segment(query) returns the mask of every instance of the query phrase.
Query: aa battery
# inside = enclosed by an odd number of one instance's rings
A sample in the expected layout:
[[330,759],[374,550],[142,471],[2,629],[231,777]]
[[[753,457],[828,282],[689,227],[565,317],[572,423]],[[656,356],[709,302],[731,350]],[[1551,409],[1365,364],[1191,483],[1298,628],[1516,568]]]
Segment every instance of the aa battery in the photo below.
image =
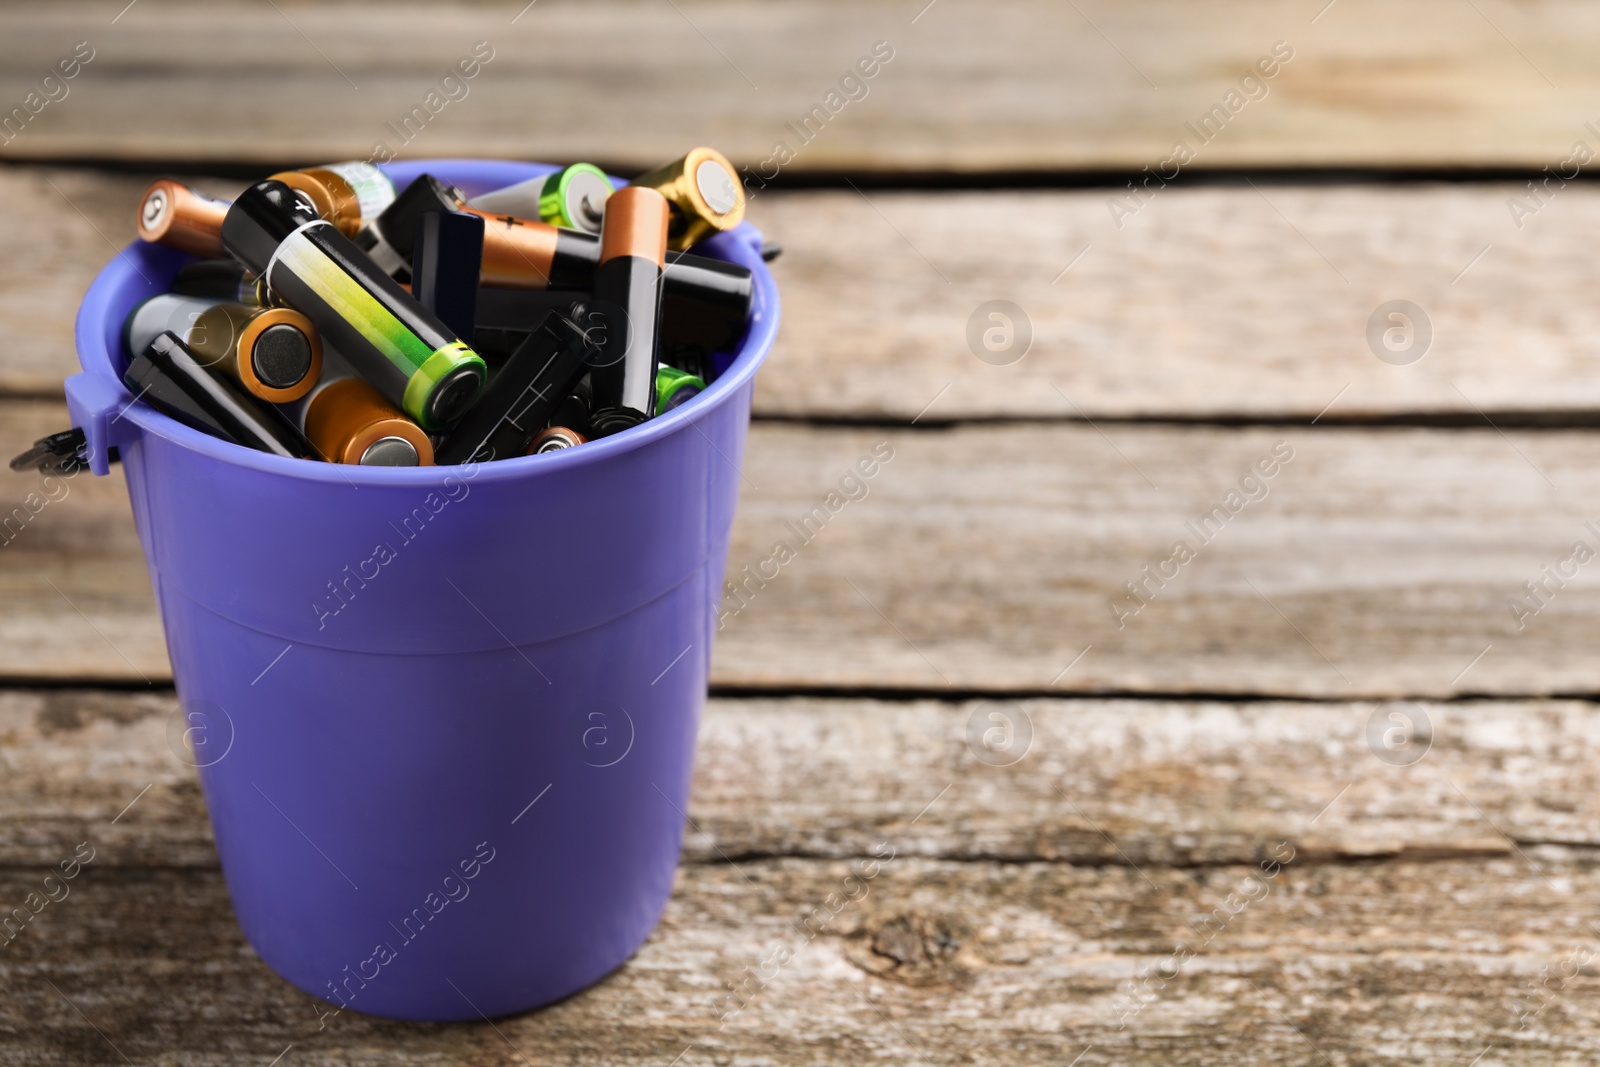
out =
[[[702,353],[734,351],[747,328],[747,314],[750,274],[739,266],[695,256],[707,268],[698,272],[701,279],[727,283],[720,295],[705,285],[697,285],[688,296],[682,286],[674,290],[673,279],[681,268],[673,262],[674,253],[668,253],[664,277],[660,342],[663,357],[670,352],[686,352],[686,358],[698,362]],[[529,290],[484,286],[477,291],[476,324],[479,334],[486,330],[527,330],[548,311],[556,310],[582,321],[573,308],[581,306],[588,296],[568,290]],[[705,293],[714,293],[715,299],[703,299]],[[726,274],[715,268],[731,268]]]
[[551,314],[538,325],[496,374],[481,397],[437,451],[437,461],[442,465],[507,458],[524,454],[533,436],[547,425],[558,404],[571,393],[584,374],[589,350],[581,333],[559,315]]
[[678,407],[703,391],[706,387],[704,380],[698,376],[670,366],[662,365],[657,368],[655,387],[656,391],[656,411],[660,413]]
[[684,156],[635,179],[632,186],[655,189],[667,198],[673,209],[668,243],[673,250],[687,249],[718,232],[732,229],[742,220],[746,203],[743,188],[731,163],[720,153],[708,147],[697,147]]
[[[467,205],[458,209],[484,214],[486,225],[481,281],[486,286],[526,289],[590,289],[601,255],[600,236],[509,215],[486,214]],[[753,287],[751,271],[739,265],[681,252],[668,252],[665,284],[668,295],[684,304],[691,314],[715,323],[738,322],[741,329],[750,310]]]
[[235,380],[211,373],[177,335],[169,330],[157,336],[144,350],[135,356],[123,378],[139,399],[148,401],[168,415],[196,429],[250,448],[290,458],[314,458],[314,448],[278,409],[249,395]]
[[615,193],[609,201],[601,237],[600,260],[594,283],[594,308],[606,318],[605,331],[590,376],[594,407],[591,416],[592,430],[600,438],[629,428],[651,417],[655,411],[656,350],[662,298],[662,279],[670,212],[666,199],[653,189],[631,186]]
[[270,288],[309,318],[327,341],[332,342],[370,384],[426,429],[442,428],[460,415],[480,393],[487,371],[483,360],[380,269],[368,256],[297,198],[288,185],[269,179],[249,187],[228,211],[222,230],[227,251],[264,278]]
[[427,213],[461,211],[481,216],[485,224],[480,280],[485,284],[530,289],[559,288],[586,289],[592,280],[594,263],[584,254],[583,241],[596,242],[594,235],[562,230],[548,224],[516,216],[488,213],[470,205],[461,191],[430,174],[419,175],[363,233],[357,242],[392,276],[403,282],[410,279],[410,266],[418,224]]
[[[481,281],[487,285],[527,289],[587,289],[592,282],[598,259],[598,236],[577,230],[563,229],[545,223],[510,215],[484,213],[486,227]],[[477,211],[469,205],[464,210]]]
[[565,426],[551,426],[539,433],[527,449],[526,456],[563,450],[587,442],[588,438],[576,431]]
[[228,203],[197,192],[178,182],[168,179],[158,179],[146,190],[138,208],[137,225],[139,237],[148,242],[158,242],[201,257],[215,258],[224,255],[221,233],[222,224],[229,207]]
[[[141,201],[137,223],[139,236],[146,241],[162,243],[205,258],[219,258],[225,254],[220,231],[230,203],[208,196],[170,179],[161,179],[150,185]],[[281,172],[270,177],[284,182],[302,196],[321,217],[334,224],[345,236],[353,236],[362,228],[363,200],[350,182],[333,168],[314,168],[309,170]]]
[[305,195],[319,216],[333,224],[346,237],[355,237],[362,227],[363,217],[361,205],[356,191],[344,177],[334,171],[322,168],[281,172],[268,176],[273,180],[281,181],[292,189]]
[[363,221],[376,219],[395,199],[396,191],[392,180],[377,166],[369,162],[353,161],[327,164],[308,169],[305,173],[329,172],[344,180],[355,192],[360,210]]
[[188,344],[190,330],[202,314],[216,306],[220,301],[172,294],[161,294],[143,301],[130,312],[124,321],[123,340],[131,357],[142,353],[157,336],[169,329]]
[[309,393],[321,374],[322,356],[320,338],[308,318],[288,308],[270,308],[163,293],[142,303],[127,318],[124,331],[130,353],[141,353],[158,335],[169,330],[178,335],[206,367],[231,375],[252,395],[274,403],[289,403]]
[[[402,281],[408,280],[418,220],[426,212],[463,211],[484,216],[485,228],[480,280],[484,286],[530,290],[590,290],[600,258],[600,238],[596,234],[559,227],[517,215],[488,212],[469,202],[460,190],[428,174],[420,175],[357,240],[388,273]],[[686,339],[711,351],[730,350],[742,336],[751,307],[754,280],[748,267],[683,252],[667,252],[665,292]]]
[[705,352],[732,352],[746,332],[752,303],[753,279],[749,269],[733,263],[685,253],[669,251],[666,256],[663,291],[663,336],[675,342],[691,345]]
[[532,179],[473,198],[469,205],[481,211],[537,220],[556,226],[576,229],[595,234],[600,232],[605,203],[614,188],[603,170],[589,163],[576,163],[541,177]]
[[306,436],[321,455],[330,462],[371,466],[414,466],[434,464],[434,451],[428,435],[359,377],[344,377],[327,383],[312,394],[303,409],[303,423]]

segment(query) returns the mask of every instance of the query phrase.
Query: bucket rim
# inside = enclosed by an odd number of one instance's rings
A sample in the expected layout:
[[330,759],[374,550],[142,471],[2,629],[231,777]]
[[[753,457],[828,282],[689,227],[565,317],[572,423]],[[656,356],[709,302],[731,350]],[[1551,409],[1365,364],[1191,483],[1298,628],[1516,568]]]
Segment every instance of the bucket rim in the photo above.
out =
[[[421,467],[372,467],[321,462],[272,455],[198,431],[141,402],[126,387],[116,369],[121,359],[108,339],[122,334],[122,315],[108,322],[130,287],[153,287],[145,267],[166,275],[175,259],[165,247],[135,240],[98,272],[80,305],[75,325],[75,341],[82,372],[111,383],[123,399],[116,417],[147,433],[224,463],[281,476],[361,486],[426,486],[440,484],[470,465],[441,465]],[[776,283],[761,256],[762,233],[747,221],[695,247],[697,253],[745,266],[753,272],[752,320],[730,364],[707,388],[684,404],[615,435],[554,452],[473,463],[473,479],[494,482],[606,462],[697,424],[748,387],[774,344],[781,314]],[[509,176],[512,183],[558,169],[550,164],[493,159],[440,158],[408,160],[379,168],[406,181],[426,170],[468,188],[468,192]]]

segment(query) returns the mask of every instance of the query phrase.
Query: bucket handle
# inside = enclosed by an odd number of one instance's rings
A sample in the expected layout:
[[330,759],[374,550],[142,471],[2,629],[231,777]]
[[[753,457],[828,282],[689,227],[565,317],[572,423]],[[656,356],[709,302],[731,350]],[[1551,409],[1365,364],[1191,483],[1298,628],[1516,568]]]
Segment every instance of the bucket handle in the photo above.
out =
[[[41,440],[33,452],[38,452],[50,442],[56,442],[48,453],[55,458],[57,468],[77,462],[85,463],[96,476],[108,475],[111,462],[119,458],[120,448],[135,442],[140,430],[125,414],[133,398],[124,387],[102,375],[78,372],[65,380],[64,389],[73,429]],[[45,469],[45,463],[34,463],[41,469]],[[75,445],[73,452],[65,451]]]

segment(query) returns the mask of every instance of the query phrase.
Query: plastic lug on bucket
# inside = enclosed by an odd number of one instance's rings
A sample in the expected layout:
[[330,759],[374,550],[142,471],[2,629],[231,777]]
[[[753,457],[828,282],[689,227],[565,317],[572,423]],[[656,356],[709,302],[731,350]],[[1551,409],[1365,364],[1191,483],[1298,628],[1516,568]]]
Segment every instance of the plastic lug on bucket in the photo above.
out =
[[[292,983],[336,1009],[418,1020],[474,1019],[525,1010],[570,995],[621,965],[649,934],[667,901],[676,867],[756,370],[776,336],[779,301],[755,230],[746,224],[696,249],[750,267],[756,279],[753,323],[727,371],[691,402],[622,434],[569,450],[466,467],[364,468],[282,459],[208,437],[136,402],[123,385],[122,319],[139,300],[163,289],[187,257],[156,245],[134,244],[100,272],[79,309],[77,341],[82,371],[67,382],[69,408],[89,440],[92,470],[105,474],[107,448],[118,446],[182,701],[178,751],[197,768],[238,921],[260,957]],[[473,194],[552,170],[537,164],[435,159],[386,167],[400,184],[426,169]]]

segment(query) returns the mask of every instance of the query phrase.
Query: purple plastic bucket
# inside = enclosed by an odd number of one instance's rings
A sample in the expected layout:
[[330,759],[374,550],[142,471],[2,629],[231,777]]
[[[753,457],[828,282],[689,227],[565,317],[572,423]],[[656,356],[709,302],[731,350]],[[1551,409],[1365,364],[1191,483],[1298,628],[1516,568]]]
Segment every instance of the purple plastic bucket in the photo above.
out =
[[[730,366],[702,395],[640,427],[572,450],[463,467],[367,468],[282,459],[203,435],[136,401],[122,383],[121,322],[137,301],[163,290],[187,256],[136,243],[99,273],[76,320],[81,372],[65,384],[73,421],[88,434],[94,472],[107,473],[106,448],[118,447],[162,619],[187,732],[237,917],[256,952],[288,981],[339,1008],[404,1019],[473,1019],[525,1010],[573,993],[618,967],[648,936],[671,894],[756,370],[775,339],[779,301],[755,230],[745,224],[699,249],[755,272],[754,322]],[[399,185],[426,169],[475,193],[551,170],[534,164],[436,159],[386,167]]]

